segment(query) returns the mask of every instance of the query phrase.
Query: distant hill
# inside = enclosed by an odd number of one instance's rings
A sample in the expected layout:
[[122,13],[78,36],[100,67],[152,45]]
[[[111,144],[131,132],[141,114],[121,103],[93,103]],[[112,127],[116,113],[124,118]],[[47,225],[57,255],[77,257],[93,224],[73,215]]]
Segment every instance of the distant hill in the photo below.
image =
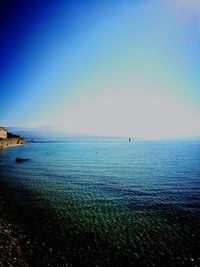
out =
[[9,127],[5,127],[8,131],[13,133],[19,135],[27,140],[40,141],[58,140],[62,141],[66,141],[72,139],[123,139],[126,137],[121,137],[101,136],[96,136],[72,134],[67,133],[61,130],[55,130],[55,126],[43,126],[45,127],[31,128]]
[[65,140],[69,138],[69,136],[67,133],[59,131],[54,130],[53,128],[51,129],[48,127],[30,128],[25,128],[11,127],[7,127],[7,129],[8,131],[14,133],[12,134],[17,134],[21,136],[27,140],[31,140],[31,139],[35,140],[52,139],[58,139]]

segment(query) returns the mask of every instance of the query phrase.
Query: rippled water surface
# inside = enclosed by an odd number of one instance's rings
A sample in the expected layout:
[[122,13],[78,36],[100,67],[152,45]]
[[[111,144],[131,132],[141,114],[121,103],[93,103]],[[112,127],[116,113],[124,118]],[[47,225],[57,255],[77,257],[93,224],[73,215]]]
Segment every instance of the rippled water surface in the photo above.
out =
[[[92,256],[98,262],[105,266],[120,264],[126,259],[129,265],[136,263],[146,265],[188,265],[200,266],[200,255],[199,251],[200,245],[200,142],[127,142],[127,140],[102,140],[82,141],[76,140],[67,142],[37,143],[5,150],[0,153],[0,162],[1,176],[10,186],[10,192],[20,190],[15,199],[20,205],[41,206],[48,203],[62,221],[57,223],[66,224],[66,241],[70,237],[70,247],[74,244],[73,236],[82,235],[79,250],[85,250],[89,261]],[[14,162],[16,157],[29,158],[28,162],[18,163]],[[91,234],[91,244],[87,234]],[[86,232],[85,242],[86,248],[84,244],[84,236]],[[106,255],[107,259],[99,259]],[[72,225],[67,223],[69,219]],[[112,258],[116,258],[115,264]],[[24,191],[20,191],[21,186]]]

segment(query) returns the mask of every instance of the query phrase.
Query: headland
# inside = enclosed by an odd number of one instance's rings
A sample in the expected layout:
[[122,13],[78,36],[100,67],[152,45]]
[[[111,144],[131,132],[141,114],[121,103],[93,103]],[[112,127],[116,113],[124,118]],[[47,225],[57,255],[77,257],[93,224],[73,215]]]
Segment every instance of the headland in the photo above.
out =
[[23,138],[18,135],[13,134],[9,132],[4,128],[0,127],[0,150],[11,147],[19,146],[22,145],[27,144],[27,140],[26,142],[24,138]]

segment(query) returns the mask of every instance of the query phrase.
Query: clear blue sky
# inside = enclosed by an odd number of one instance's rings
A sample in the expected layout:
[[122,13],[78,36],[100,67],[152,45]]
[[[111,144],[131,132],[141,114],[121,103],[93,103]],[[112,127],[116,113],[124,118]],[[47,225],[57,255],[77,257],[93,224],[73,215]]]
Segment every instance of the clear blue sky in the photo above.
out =
[[103,135],[118,135],[154,138],[200,136],[200,5],[198,0],[145,0],[141,1],[117,0],[98,1],[30,0],[12,0],[8,1],[4,0],[1,4],[0,53],[0,78],[1,86],[0,125],[7,126],[36,127],[46,125],[58,125],[59,129],[71,133]]

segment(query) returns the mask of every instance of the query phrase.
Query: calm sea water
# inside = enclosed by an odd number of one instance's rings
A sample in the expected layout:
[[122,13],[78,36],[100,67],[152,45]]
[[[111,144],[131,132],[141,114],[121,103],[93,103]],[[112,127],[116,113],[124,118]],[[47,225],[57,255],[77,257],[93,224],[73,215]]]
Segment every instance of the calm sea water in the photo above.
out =
[[[129,265],[135,265],[178,266],[200,266],[200,142],[127,142],[127,140],[96,140],[86,141],[76,140],[67,142],[37,143],[5,150],[0,152],[0,162],[1,178],[9,184],[9,194],[15,191],[15,201],[21,205],[26,205],[32,208],[48,203],[61,220],[57,222],[65,225],[65,239],[70,241],[71,251],[68,247],[67,254],[72,258],[73,244],[75,244],[77,254],[83,249],[88,262],[97,262],[100,266],[123,265],[124,258]],[[18,163],[14,162],[16,157],[29,158],[28,162]],[[81,235],[79,244],[72,238],[76,239]],[[25,191],[19,191],[22,186]]]

